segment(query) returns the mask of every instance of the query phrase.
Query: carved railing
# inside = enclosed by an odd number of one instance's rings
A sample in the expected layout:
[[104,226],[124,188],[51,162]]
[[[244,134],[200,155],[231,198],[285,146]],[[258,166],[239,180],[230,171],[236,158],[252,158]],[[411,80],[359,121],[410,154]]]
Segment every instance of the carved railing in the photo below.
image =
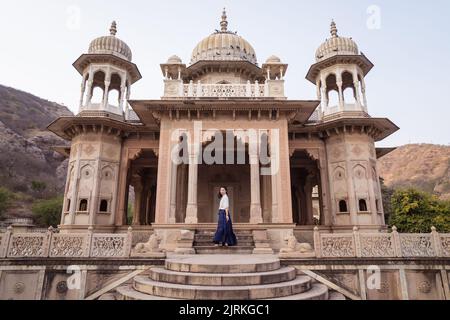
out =
[[197,98],[204,97],[225,98],[242,97],[254,98],[263,97],[268,97],[269,93],[268,86],[263,84],[262,85],[257,83],[252,84],[249,82],[246,84],[200,84],[202,83],[195,84],[192,82],[189,84],[183,84],[183,97],[193,97]]
[[360,232],[356,226],[352,233],[335,233],[331,234],[321,233],[317,227],[314,230],[314,244],[316,257],[321,258],[393,258],[395,257],[408,258],[450,257],[450,234],[439,234],[433,226],[431,234],[399,234],[394,226],[391,233],[368,233]]
[[55,233],[51,227],[46,233],[14,233],[12,227],[9,227],[5,233],[0,233],[0,258],[16,259],[17,258],[44,258],[48,257],[53,258],[126,258],[130,256],[132,245],[132,230],[130,227],[127,233],[116,233],[112,234],[98,233],[94,233],[92,227],[85,233]]
[[[85,233],[55,233],[51,227],[44,233],[14,233],[10,226],[5,233],[0,233],[0,258],[16,259],[35,258],[124,258],[130,257],[132,247],[135,243],[148,240],[149,233],[143,231],[142,234],[134,234],[130,227],[126,233],[94,233],[92,227]],[[437,257],[444,258],[450,258],[450,234],[438,233],[434,227],[430,234],[399,234],[394,226],[391,233],[367,233],[361,232],[355,227],[352,233],[321,233],[317,227],[314,230],[314,247],[317,258],[429,258]]]

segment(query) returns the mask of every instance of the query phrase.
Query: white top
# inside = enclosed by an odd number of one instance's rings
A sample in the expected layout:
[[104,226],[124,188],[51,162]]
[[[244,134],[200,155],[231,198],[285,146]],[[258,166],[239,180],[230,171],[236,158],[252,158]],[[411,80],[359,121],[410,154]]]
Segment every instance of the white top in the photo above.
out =
[[229,208],[229,199],[227,195],[225,195],[227,194],[223,195],[220,201],[219,210],[221,209],[225,209]]

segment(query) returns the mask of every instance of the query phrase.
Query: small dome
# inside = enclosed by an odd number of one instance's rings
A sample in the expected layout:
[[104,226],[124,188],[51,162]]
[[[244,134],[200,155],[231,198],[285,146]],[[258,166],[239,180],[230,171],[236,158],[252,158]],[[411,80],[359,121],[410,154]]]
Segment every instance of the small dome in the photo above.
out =
[[123,41],[116,37],[117,29],[117,25],[114,20],[110,29],[110,36],[103,36],[95,39],[90,43],[88,53],[91,54],[111,54],[126,60],[131,61],[132,59],[132,53],[130,47]]
[[266,61],[267,64],[276,63],[281,63],[281,59],[278,57],[274,55],[273,55],[269,57]]
[[214,33],[202,40],[193,50],[191,60],[191,65],[201,60],[236,61],[248,61],[253,64],[257,65],[257,61],[255,51],[248,41],[234,33],[227,30],[228,24],[226,13],[224,10],[222,17],[221,26],[221,30]]
[[333,56],[338,55],[359,55],[359,50],[357,45],[355,41],[350,38],[342,37],[338,36],[337,31],[338,31],[334,20],[331,24],[331,38],[327,39],[316,51],[316,60],[320,61]]
[[176,55],[171,56],[168,60],[167,63],[168,64],[182,64],[182,62],[181,58]]

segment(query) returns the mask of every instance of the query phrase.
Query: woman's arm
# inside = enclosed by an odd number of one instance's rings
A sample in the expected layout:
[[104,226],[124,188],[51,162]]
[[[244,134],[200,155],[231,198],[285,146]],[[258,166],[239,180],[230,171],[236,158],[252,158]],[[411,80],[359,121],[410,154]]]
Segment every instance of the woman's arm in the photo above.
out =
[[229,219],[229,200],[228,195],[225,199],[225,204],[226,218],[228,222]]

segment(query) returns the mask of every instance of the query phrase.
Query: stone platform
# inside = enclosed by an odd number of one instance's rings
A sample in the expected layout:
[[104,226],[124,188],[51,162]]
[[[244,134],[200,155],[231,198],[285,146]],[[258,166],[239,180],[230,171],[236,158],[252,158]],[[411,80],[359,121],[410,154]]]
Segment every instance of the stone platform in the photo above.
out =
[[166,260],[164,268],[160,267],[152,267],[147,275],[136,276],[133,280],[131,285],[119,287],[117,291],[121,299],[128,300],[150,300],[173,299],[206,300],[243,300],[266,299],[305,300],[327,300],[329,296],[328,288],[324,285],[314,282],[309,276],[299,275],[294,267],[283,267],[277,257],[272,255],[226,255],[214,254],[177,257],[172,257]]

